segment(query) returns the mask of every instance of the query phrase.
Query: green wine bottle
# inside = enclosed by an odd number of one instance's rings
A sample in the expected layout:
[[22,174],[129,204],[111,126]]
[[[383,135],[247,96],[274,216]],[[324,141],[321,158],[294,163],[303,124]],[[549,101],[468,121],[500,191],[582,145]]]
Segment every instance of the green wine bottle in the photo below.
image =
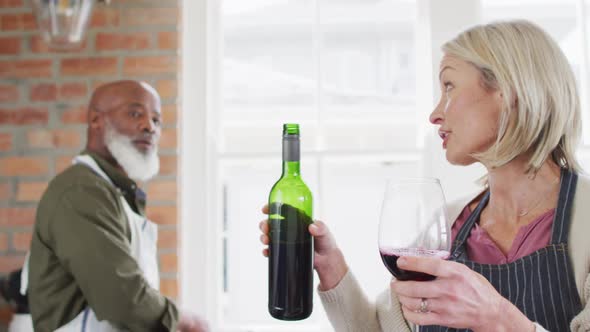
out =
[[312,216],[313,202],[311,192],[302,179],[300,173],[300,149],[299,128],[298,124],[284,124],[283,131],[283,169],[281,177],[272,188],[269,197],[269,221],[270,225],[269,264],[269,297],[268,310],[273,317],[282,320],[301,320],[310,316],[313,306],[313,240],[308,230],[308,226],[313,222]]

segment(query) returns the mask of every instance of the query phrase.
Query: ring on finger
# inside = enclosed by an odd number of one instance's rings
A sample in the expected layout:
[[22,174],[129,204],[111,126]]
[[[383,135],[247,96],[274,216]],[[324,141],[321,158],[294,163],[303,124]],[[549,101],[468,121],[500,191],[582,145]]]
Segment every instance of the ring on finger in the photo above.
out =
[[426,298],[422,298],[421,300],[419,309],[416,311],[419,313],[428,313],[430,312],[428,308],[428,300]]

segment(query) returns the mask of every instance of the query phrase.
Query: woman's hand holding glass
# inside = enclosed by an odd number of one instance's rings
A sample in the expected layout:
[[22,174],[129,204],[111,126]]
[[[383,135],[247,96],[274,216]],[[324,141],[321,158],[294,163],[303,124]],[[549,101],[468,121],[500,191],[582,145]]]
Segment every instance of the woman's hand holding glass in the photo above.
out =
[[[326,225],[322,222],[317,220],[309,226],[309,231],[314,238],[314,268],[318,274],[320,282],[319,286],[321,290],[325,291],[336,287],[341,280],[347,274],[348,268],[342,253],[338,247],[334,238]],[[259,240],[265,245],[269,245],[269,234],[268,218],[260,222],[259,227],[262,232]],[[261,209],[263,213],[269,215],[268,204]],[[263,255],[268,257],[268,247],[263,248]]]
[[[500,295],[490,283],[482,276],[460,263],[427,257],[404,257],[399,259],[397,263],[400,268],[429,274],[435,276],[434,280],[428,282],[392,280],[391,285],[392,292],[396,293],[401,304],[405,318],[412,323],[420,325],[437,325],[458,328],[467,328],[477,332],[484,331],[535,331],[535,325],[511,303]],[[419,312],[423,298],[428,302],[428,314]]]

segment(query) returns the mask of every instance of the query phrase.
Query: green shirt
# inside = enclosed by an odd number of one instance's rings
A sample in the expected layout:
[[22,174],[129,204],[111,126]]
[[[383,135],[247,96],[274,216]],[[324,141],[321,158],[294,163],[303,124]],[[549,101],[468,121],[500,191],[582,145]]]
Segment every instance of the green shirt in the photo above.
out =
[[174,303],[149,285],[136,261],[132,256],[130,247],[131,231],[120,198],[122,194],[132,208],[141,215],[145,214],[145,196],[125,174],[95,154],[84,152],[92,157],[113,182],[115,187],[95,173],[87,166],[79,164],[70,167],[51,181],[38,206],[30,252],[28,297],[35,330],[40,332],[53,331],[69,322],[88,306],[93,310],[99,320],[106,320],[123,329],[131,331],[175,331],[178,320],[178,311]]

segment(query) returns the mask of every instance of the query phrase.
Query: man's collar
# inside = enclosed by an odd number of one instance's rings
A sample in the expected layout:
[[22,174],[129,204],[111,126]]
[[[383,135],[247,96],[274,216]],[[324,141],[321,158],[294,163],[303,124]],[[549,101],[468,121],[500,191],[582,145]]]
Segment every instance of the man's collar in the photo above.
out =
[[80,154],[91,156],[111,180],[115,186],[124,191],[131,193],[135,193],[137,186],[137,184],[131,179],[122,171],[106,160],[95,153],[87,150],[85,150]]

